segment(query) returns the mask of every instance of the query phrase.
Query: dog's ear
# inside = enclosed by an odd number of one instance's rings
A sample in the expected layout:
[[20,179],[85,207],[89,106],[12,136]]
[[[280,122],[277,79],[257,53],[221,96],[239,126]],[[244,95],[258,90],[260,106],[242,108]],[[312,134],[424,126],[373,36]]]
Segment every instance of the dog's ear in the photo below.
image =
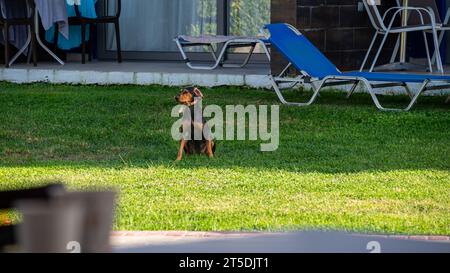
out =
[[202,93],[198,88],[194,88],[194,90],[193,90],[195,95],[200,98],[203,98],[204,97]]

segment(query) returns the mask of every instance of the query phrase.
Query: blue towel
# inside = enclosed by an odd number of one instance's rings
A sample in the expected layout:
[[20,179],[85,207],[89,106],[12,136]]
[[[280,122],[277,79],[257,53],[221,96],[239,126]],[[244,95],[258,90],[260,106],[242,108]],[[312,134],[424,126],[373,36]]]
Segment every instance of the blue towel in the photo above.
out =
[[[69,39],[67,39],[61,35],[58,36],[58,48],[65,50],[69,50],[80,46],[82,42],[81,35],[81,26],[69,26]],[[95,5],[96,0],[81,0],[81,4],[78,7],[80,12],[83,17],[90,18],[97,18],[96,10]],[[48,42],[53,43],[54,39],[54,26],[45,33],[45,38]],[[68,17],[75,17],[76,15],[74,6],[66,4]],[[89,32],[89,27],[86,32],[86,36],[85,38],[87,42],[89,39],[90,33]]]

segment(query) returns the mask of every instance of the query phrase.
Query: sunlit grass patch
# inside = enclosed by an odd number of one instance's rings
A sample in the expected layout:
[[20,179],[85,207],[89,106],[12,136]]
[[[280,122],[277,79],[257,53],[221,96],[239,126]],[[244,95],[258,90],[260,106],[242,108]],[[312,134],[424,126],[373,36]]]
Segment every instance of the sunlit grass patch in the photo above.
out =
[[[211,160],[202,156],[187,157],[180,163],[174,163],[178,144],[170,137],[170,128],[174,120],[170,114],[178,88],[163,87],[111,86],[106,87],[53,85],[17,85],[0,83],[0,189],[12,189],[39,185],[51,181],[63,181],[72,189],[84,189],[94,187],[113,187],[120,190],[120,201],[115,226],[116,230],[286,230],[304,228],[339,229],[366,232],[424,234],[450,234],[450,113],[444,97],[422,98],[414,111],[407,113],[383,113],[375,110],[368,95],[357,94],[348,101],[343,94],[330,92],[322,94],[317,104],[306,108],[280,107],[280,148],[274,153],[259,152],[259,142],[245,141],[219,141],[216,158]],[[278,104],[273,93],[266,91],[225,87],[202,90],[205,95],[205,104]],[[408,98],[400,96],[385,98],[396,104],[404,103]],[[301,92],[292,92],[287,96],[298,97],[306,96]]]

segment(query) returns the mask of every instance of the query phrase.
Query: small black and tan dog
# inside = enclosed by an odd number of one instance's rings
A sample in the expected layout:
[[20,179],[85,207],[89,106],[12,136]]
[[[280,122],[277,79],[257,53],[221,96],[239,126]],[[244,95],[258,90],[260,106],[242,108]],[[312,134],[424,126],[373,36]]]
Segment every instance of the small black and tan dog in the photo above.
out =
[[[214,157],[216,145],[212,139],[211,134],[210,128],[208,128],[205,120],[202,114],[202,110],[197,112],[202,116],[196,119],[194,117],[195,106],[199,101],[203,99],[203,95],[199,88],[195,87],[189,87],[181,90],[181,93],[174,98],[180,104],[188,106],[191,114],[189,119],[184,122],[189,122],[189,124],[185,124],[180,128],[180,132],[183,133],[183,128],[189,128],[190,125],[190,137],[188,140],[184,138],[181,139],[178,153],[177,160],[178,161],[182,160],[183,153],[184,151],[187,155],[198,154],[207,154],[210,158]],[[201,140],[196,140],[194,133],[197,130],[201,130]],[[201,122],[196,121],[200,120]]]

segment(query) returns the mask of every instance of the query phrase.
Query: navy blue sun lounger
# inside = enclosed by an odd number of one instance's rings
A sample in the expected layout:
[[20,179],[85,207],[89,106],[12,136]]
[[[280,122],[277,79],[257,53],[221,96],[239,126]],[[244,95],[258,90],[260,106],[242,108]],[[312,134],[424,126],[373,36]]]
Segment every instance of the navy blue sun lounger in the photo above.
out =
[[[287,105],[302,106],[310,105],[314,102],[322,88],[331,86],[348,85],[352,86],[348,95],[349,96],[354,92],[359,83],[364,84],[371,96],[373,101],[378,109],[388,111],[410,110],[416,102],[419,96],[425,91],[440,90],[450,88],[450,76],[444,75],[418,74],[392,73],[360,72],[342,72],[321,53],[308,39],[292,26],[287,24],[280,23],[266,25],[264,28],[270,32],[269,42],[291,63],[276,77],[271,78],[273,87],[278,97],[282,103]],[[403,87],[412,99],[407,107],[403,109],[386,108],[381,105],[374,91],[376,88],[394,87],[395,86]],[[281,85],[286,85],[290,88],[300,83],[310,83],[314,90],[314,92],[310,100],[304,103],[290,102],[286,101],[281,91]],[[297,69],[301,75],[295,78],[289,78],[285,77],[287,69],[292,66]],[[412,92],[408,83],[421,83],[420,89],[415,93]],[[439,85],[429,85],[433,82],[437,82],[442,83]]]

